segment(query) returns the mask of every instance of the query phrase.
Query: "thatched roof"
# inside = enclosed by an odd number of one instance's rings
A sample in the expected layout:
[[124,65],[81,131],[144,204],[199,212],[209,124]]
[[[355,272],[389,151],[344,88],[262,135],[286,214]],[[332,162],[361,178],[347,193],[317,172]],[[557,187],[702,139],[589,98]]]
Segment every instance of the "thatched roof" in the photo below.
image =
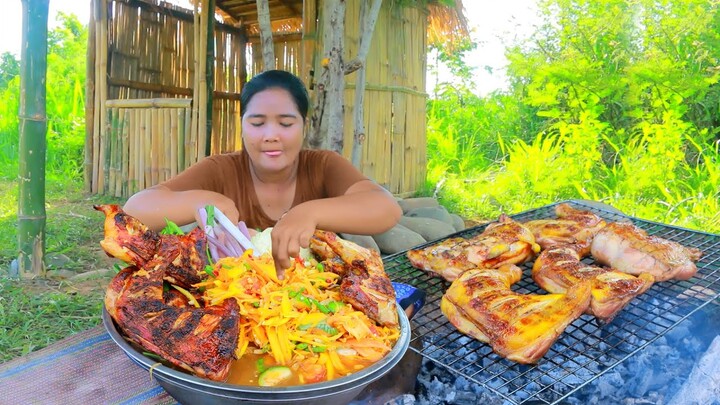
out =
[[[469,35],[468,24],[463,5],[462,0],[454,0],[454,6],[443,5],[449,1],[432,0],[428,1],[415,0],[419,3],[427,3],[428,15],[428,40],[430,44],[443,44],[450,45]],[[224,18],[225,23],[236,26],[245,26],[251,35],[258,33],[257,18],[257,6],[255,0],[215,0],[216,12]],[[303,0],[269,0],[268,2],[274,32],[290,33],[302,31],[302,22]]]

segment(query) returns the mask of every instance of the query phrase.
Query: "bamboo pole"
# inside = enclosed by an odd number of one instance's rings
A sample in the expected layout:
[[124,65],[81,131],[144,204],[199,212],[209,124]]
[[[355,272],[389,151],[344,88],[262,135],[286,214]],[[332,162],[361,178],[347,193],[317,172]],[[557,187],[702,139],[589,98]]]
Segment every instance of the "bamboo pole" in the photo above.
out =
[[49,0],[22,0],[23,14],[21,59],[20,74],[19,133],[19,169],[18,174],[19,188],[18,211],[18,275],[24,278],[32,278],[45,275],[44,261],[46,233],[45,188],[45,161],[47,145],[46,87],[45,83],[47,64],[47,27],[49,8]]
[[183,136],[182,142],[179,146],[181,152],[179,154],[179,160],[183,163],[179,170],[183,170],[191,165],[189,151],[191,148],[190,143],[192,127],[192,115],[193,117],[192,109],[186,106],[184,116],[184,127],[182,132]]
[[179,109],[167,109],[170,115],[170,129],[169,133],[170,143],[169,149],[170,155],[170,164],[168,177],[174,177],[178,172],[178,151],[179,129],[178,125],[180,118],[180,114],[183,110],[178,108]]
[[200,70],[199,55],[201,55],[200,46],[200,17],[198,5],[199,2],[194,2],[193,34],[193,64],[194,68],[192,110],[190,132],[190,139],[188,139],[187,144],[189,147],[186,154],[188,162],[194,162],[197,155],[195,147],[195,142],[198,133],[200,85]]
[[215,0],[207,0],[206,35],[206,59],[205,64],[206,86],[206,114],[205,142],[204,155],[207,156],[211,154],[213,125],[213,100],[214,82],[215,60],[215,20],[214,16],[215,6]]
[[131,130],[131,114],[129,109],[123,109],[122,120],[123,120],[122,143],[122,147],[121,176],[120,188],[116,193],[116,197],[130,197],[128,183],[129,178],[128,173],[130,158],[130,147],[132,143],[130,139]]
[[208,23],[209,11],[207,7],[209,0],[202,0],[202,9],[200,15],[200,25],[198,30],[200,35],[199,43],[199,47],[196,58],[200,69],[199,74],[199,84],[198,82],[199,93],[198,97],[195,101],[197,102],[199,111],[198,118],[198,126],[196,142],[197,142],[197,160],[204,156],[207,138],[204,136],[206,133],[208,111],[207,108],[207,79],[206,70],[207,66],[205,59],[200,59],[207,55],[207,30],[203,29]]
[[158,110],[154,108],[148,110],[148,114],[147,118],[151,129],[151,133],[150,163],[150,180],[147,186],[150,187],[158,184],[160,160],[162,155],[161,150],[160,130],[161,126]]
[[171,131],[172,109],[166,108],[161,109],[162,123],[162,131],[160,135],[163,147],[160,151],[160,155],[163,157],[162,161],[160,181],[169,180],[172,163],[172,139],[173,135]]
[[98,51],[95,56],[98,62],[98,74],[97,79],[98,91],[97,110],[100,120],[96,129],[99,139],[98,150],[99,154],[97,167],[99,172],[97,179],[97,184],[93,191],[105,190],[105,173],[102,173],[102,167],[99,162],[104,162],[106,150],[102,134],[107,125],[107,115],[105,111],[105,102],[107,99],[107,51],[108,34],[107,29],[107,14],[108,0],[99,0],[100,6],[98,33]]
[[95,95],[95,73],[96,31],[95,8],[98,0],[91,0],[90,11],[90,19],[88,29],[88,35],[86,69],[85,117],[85,138],[83,160],[83,169],[84,187],[86,192],[92,191],[93,155],[93,123],[95,112],[95,105],[94,101]]

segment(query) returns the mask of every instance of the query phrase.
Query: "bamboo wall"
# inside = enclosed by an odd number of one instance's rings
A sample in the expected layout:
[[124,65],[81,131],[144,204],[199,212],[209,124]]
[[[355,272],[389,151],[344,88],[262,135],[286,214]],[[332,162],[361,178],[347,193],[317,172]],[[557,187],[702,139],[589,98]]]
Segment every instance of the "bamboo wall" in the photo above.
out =
[[[147,5],[147,0],[92,0],[95,6],[90,28],[88,91],[88,132],[85,157],[86,183],[88,191],[125,197],[161,181],[204,157],[204,135],[202,130],[193,132],[203,120],[201,112],[205,102],[198,98],[198,84],[204,77],[196,69],[195,50],[200,39],[193,25],[199,16]],[[366,139],[363,145],[361,171],[396,195],[408,195],[419,189],[425,179],[425,116],[426,16],[420,8],[398,8],[386,1],[379,16],[367,61],[365,108]],[[239,94],[246,78],[262,71],[262,54],[256,37],[248,39],[243,30],[216,23],[215,36],[215,64],[212,121],[211,154],[240,149],[241,143]],[[307,0],[304,5],[304,33],[274,35],[277,68],[297,73],[312,89],[312,70],[319,71],[321,35],[313,24],[322,8]],[[360,0],[349,0],[347,4],[345,62],[356,56],[359,40],[359,16]],[[355,73],[345,77],[345,157],[350,158],[352,150]],[[182,99],[182,107],[169,107],[173,99]],[[177,156],[159,156],[167,149],[177,152]],[[142,153],[131,147],[152,149]],[[124,100],[138,100],[127,105]]]
[[[361,171],[369,177],[385,187],[394,194],[403,196],[412,194],[422,186],[425,180],[427,159],[426,152],[426,41],[427,19],[424,9],[412,7],[397,8],[389,2],[384,2],[377,22],[366,65],[366,88],[364,104],[366,137],[363,146]],[[360,0],[350,0],[347,5],[346,17],[345,62],[356,56],[359,43]],[[345,149],[343,154],[349,159],[352,153],[355,74],[346,76],[344,138]]]

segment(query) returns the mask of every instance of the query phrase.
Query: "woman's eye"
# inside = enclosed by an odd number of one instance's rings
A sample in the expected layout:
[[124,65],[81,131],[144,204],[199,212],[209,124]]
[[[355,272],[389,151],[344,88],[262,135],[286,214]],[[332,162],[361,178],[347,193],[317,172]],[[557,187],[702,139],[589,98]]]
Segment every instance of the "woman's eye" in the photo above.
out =
[[282,122],[279,124],[283,127],[287,128],[292,126],[294,124],[292,123],[282,123]]
[[263,123],[265,122],[250,122],[250,126],[251,125],[254,127],[259,127],[265,124]]

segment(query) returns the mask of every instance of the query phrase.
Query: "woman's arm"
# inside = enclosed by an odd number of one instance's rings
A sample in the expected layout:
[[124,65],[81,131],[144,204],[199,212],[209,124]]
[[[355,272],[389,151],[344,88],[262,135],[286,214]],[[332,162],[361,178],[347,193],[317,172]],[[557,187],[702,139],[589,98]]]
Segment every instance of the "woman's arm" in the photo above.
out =
[[208,204],[217,206],[231,221],[237,223],[239,215],[237,208],[232,200],[222,194],[211,191],[203,190],[173,191],[163,186],[155,186],[139,192],[130,197],[123,208],[126,213],[136,218],[153,230],[158,231],[163,229],[166,225],[166,219],[182,226],[197,220],[197,211]]
[[402,211],[394,197],[387,191],[375,183],[369,180],[362,180],[349,187],[344,195],[333,197],[308,201],[291,208],[277,223],[273,229],[272,235],[273,243],[273,255],[279,268],[283,269],[290,266],[290,258],[297,256],[301,247],[307,248],[310,240],[316,228],[334,232],[371,235],[384,232],[396,225],[402,215]]

